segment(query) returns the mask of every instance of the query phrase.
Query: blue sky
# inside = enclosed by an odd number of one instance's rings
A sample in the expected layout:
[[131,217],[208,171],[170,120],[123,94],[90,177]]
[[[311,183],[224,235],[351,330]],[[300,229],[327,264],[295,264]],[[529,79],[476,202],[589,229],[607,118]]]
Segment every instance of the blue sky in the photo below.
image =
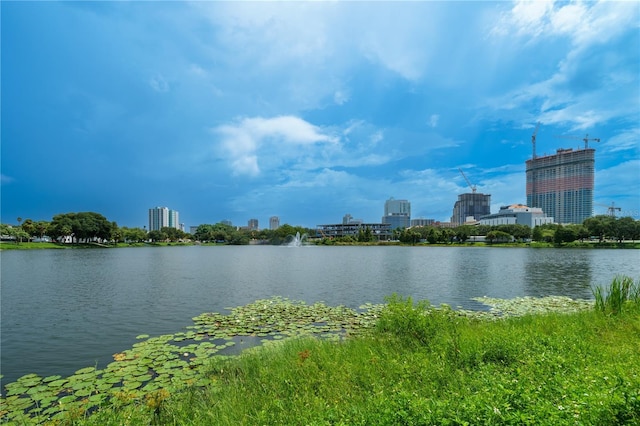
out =
[[265,228],[271,215],[279,216],[282,224],[309,226],[340,222],[346,213],[369,222],[380,222],[387,198],[409,199],[413,216],[448,221],[458,194],[469,191],[459,167],[480,192],[492,194],[492,212],[504,204],[525,203],[525,162],[531,155],[531,135],[538,120],[537,155],[583,146],[582,136],[602,139],[596,144],[595,214],[604,214],[612,201],[626,214],[640,220],[640,2],[106,2],[1,2],[1,133],[2,223],[16,223],[16,217],[49,220],[59,212],[96,211],[122,226],[146,226],[148,208],[163,205],[178,211],[186,227],[228,219],[239,226],[256,217]]

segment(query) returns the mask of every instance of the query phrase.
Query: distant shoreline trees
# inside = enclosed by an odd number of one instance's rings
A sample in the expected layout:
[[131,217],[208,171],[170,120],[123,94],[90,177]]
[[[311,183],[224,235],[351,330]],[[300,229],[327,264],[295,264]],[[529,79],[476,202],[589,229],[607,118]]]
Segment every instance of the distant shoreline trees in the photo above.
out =
[[[110,222],[103,215],[93,212],[56,214],[51,222],[20,218],[18,227],[0,224],[0,235],[17,243],[47,236],[56,241],[76,244],[93,242],[112,243],[175,242],[191,240],[207,243],[242,245],[256,243],[278,245],[285,244],[297,233],[311,237],[316,237],[315,230],[298,226],[284,225],[275,230],[238,228],[222,223],[199,225],[192,236],[178,229],[166,227],[149,232],[141,228],[119,227],[116,222]],[[525,225],[516,224],[491,226],[485,225],[464,225],[453,228],[441,228],[430,226],[394,229],[392,238],[402,243],[415,245],[419,243],[442,244],[464,243],[481,237],[489,244],[508,241],[530,241],[551,243],[561,245],[578,241],[592,240],[596,239],[600,242],[607,240],[621,242],[625,240],[640,240],[640,221],[629,217],[616,218],[605,214],[586,219],[582,224],[571,224],[565,225],[547,224],[531,228]],[[338,243],[371,243],[376,239],[369,228],[359,229],[358,235],[351,236],[321,239],[321,243],[327,244]]]

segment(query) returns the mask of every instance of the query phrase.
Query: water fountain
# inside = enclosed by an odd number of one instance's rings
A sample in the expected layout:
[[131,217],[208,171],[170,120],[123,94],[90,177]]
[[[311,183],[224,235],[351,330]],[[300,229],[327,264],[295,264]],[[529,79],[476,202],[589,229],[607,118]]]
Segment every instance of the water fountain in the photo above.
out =
[[303,245],[307,238],[307,234],[303,234],[302,237],[298,231],[295,236],[291,236],[287,239],[288,241],[287,246],[292,247],[299,247]]

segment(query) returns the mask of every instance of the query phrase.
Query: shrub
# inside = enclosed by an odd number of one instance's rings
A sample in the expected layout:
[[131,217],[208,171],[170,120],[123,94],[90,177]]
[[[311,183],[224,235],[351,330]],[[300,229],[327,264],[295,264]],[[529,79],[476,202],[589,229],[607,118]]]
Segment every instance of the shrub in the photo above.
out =
[[427,299],[414,303],[411,297],[404,298],[396,294],[391,296],[386,298],[387,304],[381,314],[375,328],[378,332],[391,334],[407,343],[416,343],[422,345],[432,343],[438,334],[447,334],[451,331],[452,319],[452,310],[446,307],[438,308],[432,307]]

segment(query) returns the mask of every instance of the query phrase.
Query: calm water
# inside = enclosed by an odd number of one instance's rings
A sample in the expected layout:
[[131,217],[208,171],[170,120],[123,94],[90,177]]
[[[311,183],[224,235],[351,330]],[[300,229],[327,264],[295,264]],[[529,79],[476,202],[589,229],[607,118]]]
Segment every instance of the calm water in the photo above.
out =
[[283,247],[261,246],[203,247],[181,247],[135,248],[111,250],[43,250],[1,252],[1,323],[0,370],[4,376],[3,383],[8,383],[27,373],[68,375],[85,366],[103,367],[112,360],[111,355],[131,347],[138,334],[173,334],[192,324],[191,318],[205,312],[225,312],[225,308],[243,305],[257,299],[280,296],[312,303],[317,301],[356,308],[366,302],[379,303],[392,293],[473,309],[483,308],[469,299],[478,296],[509,298],[520,296],[566,295],[575,298],[591,298],[591,285],[607,285],[617,273],[640,278],[640,250],[573,250],[452,247]]

